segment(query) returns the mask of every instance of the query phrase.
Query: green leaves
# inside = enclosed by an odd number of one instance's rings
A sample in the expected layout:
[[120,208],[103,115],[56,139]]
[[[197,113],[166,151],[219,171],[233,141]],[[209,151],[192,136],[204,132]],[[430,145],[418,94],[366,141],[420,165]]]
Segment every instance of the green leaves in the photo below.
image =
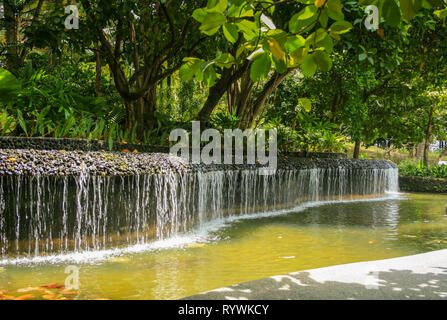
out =
[[223,27],[223,32],[225,37],[229,42],[234,43],[236,42],[239,36],[237,27],[233,24],[225,24]]
[[228,5],[228,0],[208,0],[207,7],[208,8],[207,11],[212,13],[214,12],[219,13],[223,13],[226,9]]
[[400,0],[400,9],[402,10],[403,14],[403,18],[408,21],[412,19],[422,7],[422,0]]
[[438,10],[434,11],[434,13],[437,17],[441,19],[445,19],[447,16],[447,9],[442,9],[444,10]]
[[204,62],[204,60],[196,58],[185,58],[184,61],[188,62],[186,63],[180,68],[179,73],[179,74],[183,81],[188,81],[192,79],[195,74],[199,71],[201,67]]
[[208,0],[207,7],[205,8],[200,8],[195,10],[192,15],[194,19],[201,23],[200,30],[205,34],[210,36],[215,34],[220,28],[220,27],[224,25],[226,21],[226,16],[222,13],[228,8],[228,0]]
[[332,69],[332,64],[333,66],[332,60],[326,51],[318,50],[313,53],[307,55],[301,67],[302,74],[307,77],[311,77],[314,75],[318,68],[323,71],[326,72]]
[[313,54],[309,54],[311,55],[307,55],[301,67],[302,73],[307,77],[312,77],[315,73],[317,69],[317,64],[314,60],[313,58]]
[[221,13],[213,12],[209,13],[207,13],[207,14],[204,18],[202,24],[199,29],[205,34],[210,36],[215,34],[226,21],[226,17]]
[[[343,34],[349,32],[353,27],[351,23],[347,21],[341,20],[342,21],[337,21],[332,24],[329,30],[330,32],[338,34]],[[389,0],[392,1],[394,0]]]
[[304,46],[305,46],[305,40],[302,36],[298,35],[294,36],[289,36],[286,41],[284,46],[288,52],[292,52]]
[[317,15],[317,9],[315,6],[311,5],[310,5],[308,6],[307,6],[298,13],[296,18],[299,20],[306,20],[311,18]]
[[319,50],[321,51],[317,51],[313,54],[313,58],[316,63],[321,70],[326,72],[330,70],[332,67],[332,61],[329,56],[326,52]]
[[307,98],[302,98],[298,99],[299,103],[304,109],[306,112],[310,112],[312,108],[312,104],[310,100]]
[[[385,0],[385,1],[382,8],[382,14],[387,24],[388,24],[393,27],[397,27],[399,24],[401,20],[401,12],[395,0]],[[411,1],[413,0],[408,0]]]
[[13,74],[6,70],[2,68],[0,68],[0,102],[5,103],[7,103],[15,98],[21,89],[21,84],[20,82]]
[[269,54],[265,53],[258,55],[257,57],[254,61],[251,67],[250,73],[250,77],[252,81],[256,82],[261,80],[267,77],[269,72],[270,72],[271,66],[271,60]]
[[239,27],[238,28],[243,34],[246,40],[251,40],[258,37],[259,33],[259,29],[257,25],[253,22],[248,20],[243,20],[235,24]]

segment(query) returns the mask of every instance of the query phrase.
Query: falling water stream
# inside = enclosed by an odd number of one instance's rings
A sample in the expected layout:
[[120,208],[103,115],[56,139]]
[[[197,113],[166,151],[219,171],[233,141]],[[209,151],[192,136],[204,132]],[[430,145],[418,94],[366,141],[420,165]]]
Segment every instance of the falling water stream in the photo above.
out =
[[273,176],[262,176],[255,170],[187,171],[183,173],[123,176],[97,176],[83,170],[79,176],[0,176],[0,291],[7,290],[7,295],[18,296],[28,293],[37,299],[53,296],[41,291],[39,285],[47,283],[65,283],[67,266],[77,266],[80,271],[80,289],[76,296],[64,296],[58,293],[54,298],[174,299],[237,283],[285,273],[345,263],[389,258],[447,248],[445,207],[447,197],[443,195],[403,195],[398,193],[398,171],[391,164],[388,169],[382,164],[376,168],[373,164],[363,167],[338,165],[331,168],[281,169]]
[[352,200],[385,196],[386,192],[398,192],[398,170],[392,167],[386,169],[369,168],[365,169],[354,168],[287,170],[278,170],[275,175],[261,175],[255,170],[237,170],[126,176],[91,176],[84,171],[78,176],[53,177],[27,176],[0,176],[0,257],[35,257],[66,253],[105,250],[124,246],[148,244],[158,240],[174,238],[196,228],[200,228],[220,219],[273,211],[292,209],[304,203],[333,200]]

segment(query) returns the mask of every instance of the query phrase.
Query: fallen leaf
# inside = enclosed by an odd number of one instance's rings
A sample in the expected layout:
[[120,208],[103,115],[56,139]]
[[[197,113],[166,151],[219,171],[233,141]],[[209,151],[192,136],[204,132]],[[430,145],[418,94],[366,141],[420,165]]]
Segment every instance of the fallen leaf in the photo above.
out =
[[8,161],[13,162],[17,162],[17,159],[15,158],[8,158]]
[[136,148],[133,152],[134,153],[138,153],[139,152]]
[[377,32],[378,35],[382,37],[384,36],[384,30],[382,29],[378,29]]
[[126,149],[122,150],[122,153],[130,153],[130,150]]
[[66,295],[75,295],[76,293],[73,288],[66,288],[58,292],[61,294]]
[[375,242],[372,240],[368,242],[370,245],[374,244]]
[[22,288],[17,290],[18,293],[26,293],[36,291],[41,291],[42,289],[43,288],[35,287],[29,287],[25,288]]
[[0,300],[14,300],[15,298],[14,296],[2,295],[0,295]]
[[52,294],[50,295],[43,295],[42,297],[47,300],[56,300],[58,296],[56,294]]
[[22,295],[15,298],[14,300],[29,300],[35,298],[35,296],[31,294],[26,294],[28,295]]
[[65,288],[65,285],[63,285],[55,283],[48,283],[50,284],[46,284],[39,286],[41,287],[49,289],[58,289]]

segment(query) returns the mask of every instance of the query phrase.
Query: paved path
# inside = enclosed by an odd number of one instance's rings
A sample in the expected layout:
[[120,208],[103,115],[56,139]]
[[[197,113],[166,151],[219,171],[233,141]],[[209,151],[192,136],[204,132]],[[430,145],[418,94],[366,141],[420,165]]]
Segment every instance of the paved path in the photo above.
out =
[[325,300],[342,299],[356,299],[367,300],[384,299],[388,300],[395,299],[401,300],[410,299],[447,299],[447,249],[428,253],[405,257],[385,260],[356,263],[303,271],[249,282],[215,290],[187,298],[185,300],[308,300],[321,299]]

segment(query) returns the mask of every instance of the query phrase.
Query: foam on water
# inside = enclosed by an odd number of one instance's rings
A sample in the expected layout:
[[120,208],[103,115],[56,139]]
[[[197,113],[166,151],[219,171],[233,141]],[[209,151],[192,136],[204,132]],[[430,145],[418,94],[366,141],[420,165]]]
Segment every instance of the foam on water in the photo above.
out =
[[212,234],[238,221],[276,217],[293,213],[299,213],[309,208],[333,204],[364,202],[372,202],[392,200],[405,200],[404,194],[393,192],[383,197],[368,199],[346,200],[334,200],[307,202],[293,208],[274,211],[262,212],[255,214],[248,214],[236,216],[231,216],[224,218],[216,219],[187,233],[166,239],[143,244],[132,245],[125,247],[106,250],[98,250],[68,253],[34,257],[8,258],[0,260],[0,266],[52,264],[67,264],[71,263],[78,264],[95,264],[105,262],[113,258],[128,255],[145,253],[158,250],[180,249],[185,248],[191,245],[201,243],[209,243],[218,240]]

